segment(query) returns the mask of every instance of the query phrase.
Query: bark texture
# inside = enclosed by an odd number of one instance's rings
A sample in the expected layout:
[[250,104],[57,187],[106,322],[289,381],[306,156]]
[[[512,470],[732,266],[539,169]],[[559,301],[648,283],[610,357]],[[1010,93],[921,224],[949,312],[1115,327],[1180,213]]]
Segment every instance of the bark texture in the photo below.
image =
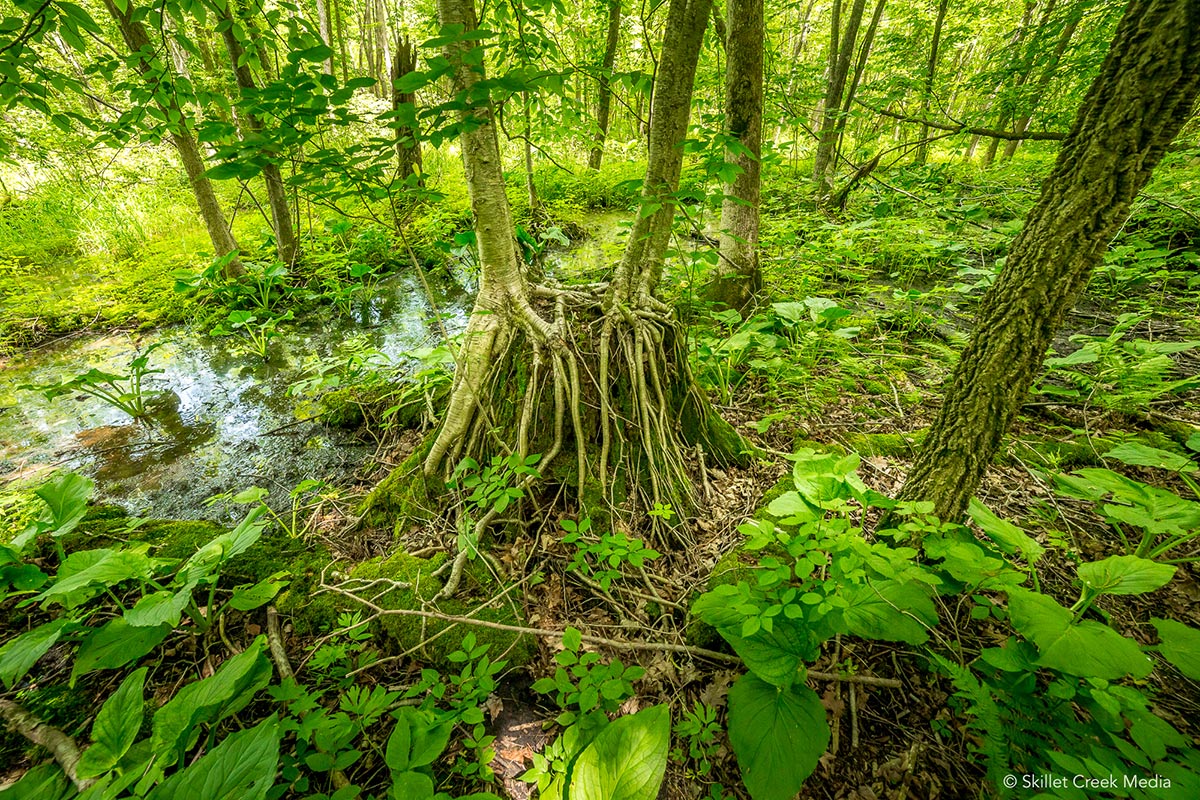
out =
[[1200,89],[1200,0],[1130,0],[1101,69],[1078,114],[1040,198],[1010,250],[1003,273],[981,301],[974,332],[944,390],[944,400],[900,495],[905,499],[931,500],[942,519],[958,519],[966,508],[1038,372],[1053,337],[1167,147],[1190,116]]
[[591,170],[599,170],[602,160],[610,122],[612,94],[611,79],[619,41],[622,13],[622,0],[609,0],[608,11],[608,26],[605,47],[598,78],[597,123],[597,132],[594,144],[589,154],[588,165]]
[[[173,93],[166,92],[166,100],[158,100],[161,109],[168,119],[179,120],[169,128],[172,141],[179,155],[217,257],[222,258],[235,254],[226,264],[225,272],[230,277],[244,274],[245,269],[235,252],[239,250],[206,172],[203,158],[196,141],[187,125],[187,119]],[[162,73],[162,65],[157,68],[150,60],[155,51],[142,21],[134,19],[135,8],[131,2],[122,12],[112,0],[104,0],[105,8],[117,24],[123,39],[132,54],[137,54],[135,68],[151,82],[158,82]]]
[[725,89],[725,115],[727,134],[737,140],[743,149],[727,149],[725,159],[740,169],[734,180],[726,184],[721,216],[719,248],[720,258],[714,278],[704,291],[708,300],[740,311],[751,305],[762,284],[758,255],[760,188],[760,164],[763,118],[763,0],[728,0],[727,50],[728,56]]
[[394,53],[391,72],[392,88],[392,108],[394,113],[400,114],[405,106],[412,109],[413,124],[401,123],[398,118],[395,122],[396,148],[398,172],[401,179],[406,179],[414,173],[418,175],[418,184],[423,185],[421,174],[423,169],[420,145],[414,126],[416,117],[415,110],[416,95],[412,92],[401,92],[395,88],[395,82],[417,69],[417,48],[409,36],[406,35],[398,39]]
[[[277,163],[269,161],[262,166],[262,174],[266,188],[278,258],[285,264],[291,266],[296,263],[299,253],[298,243],[281,172]],[[246,93],[256,91],[256,85],[242,45],[235,34],[232,17],[227,7],[218,17],[222,25],[222,34],[239,89]],[[252,113],[244,113],[242,121],[242,138],[263,133],[262,121]],[[275,157],[276,153],[264,152],[268,159]]]

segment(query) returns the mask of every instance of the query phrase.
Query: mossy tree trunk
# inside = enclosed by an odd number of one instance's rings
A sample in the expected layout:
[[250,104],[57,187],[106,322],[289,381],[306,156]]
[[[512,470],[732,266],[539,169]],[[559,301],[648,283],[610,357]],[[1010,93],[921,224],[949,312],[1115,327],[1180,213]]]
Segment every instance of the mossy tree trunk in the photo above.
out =
[[619,42],[622,14],[622,0],[608,0],[608,25],[605,46],[598,77],[597,124],[596,137],[588,158],[588,168],[594,170],[600,169],[610,122],[612,95],[611,78]]
[[1038,372],[1053,337],[1160,158],[1192,112],[1200,86],[1200,0],[1131,0],[1099,73],[1087,95],[1041,195],[1010,250],[1004,271],[982,299],[973,334],[945,388],[943,403],[901,491],[902,498],[934,501],[936,514],[945,519],[958,519],[968,504]]
[[397,118],[393,122],[395,129],[398,174],[402,180],[416,174],[418,185],[423,186],[421,150],[416,128],[416,92],[405,92],[396,88],[396,82],[417,69],[417,48],[409,36],[405,35],[397,39],[391,69],[392,91],[392,109]]
[[167,119],[172,141],[179,155],[217,257],[224,258],[233,255],[225,264],[225,275],[232,277],[244,274],[245,270],[237,254],[239,249],[206,172],[204,160],[195,138],[187,124],[188,120],[173,91],[160,91],[159,86],[170,77],[166,67],[159,59],[136,7],[130,1],[122,12],[112,0],[104,0],[105,8],[117,24],[123,39],[135,62],[135,67],[145,78],[163,115]]
[[[277,257],[286,265],[294,265],[299,257],[299,246],[282,176],[279,166],[271,159],[262,165],[262,175],[264,180],[276,243]],[[243,45],[237,37],[229,3],[223,7],[216,6],[219,25],[239,90],[251,94],[257,89]],[[243,138],[259,135],[263,130],[263,124],[256,114],[247,110],[241,117]],[[267,158],[272,159],[278,154],[267,152]],[[248,34],[253,35],[256,29],[246,28]],[[254,50],[263,50],[261,43]]]
[[737,148],[726,148],[726,162],[735,165],[738,171],[735,177],[725,185],[720,227],[719,258],[715,276],[705,290],[706,299],[726,307],[743,310],[751,305],[762,284],[758,253],[760,195],[760,164],[763,116],[763,0],[729,0],[726,48],[725,118],[727,135],[737,142]]
[[[714,461],[726,463],[741,456],[742,439],[712,410],[689,372],[683,337],[668,307],[655,297],[670,235],[697,60],[711,0],[671,0],[653,104],[649,162],[643,188],[643,210],[634,224],[624,256],[607,283],[580,285],[533,284],[524,272],[515,245],[511,211],[506,196],[491,104],[477,97],[484,70],[473,41],[450,42],[445,49],[456,97],[476,99],[461,115],[461,143],[481,265],[480,289],[456,362],[454,384],[444,418],[423,462],[426,477],[449,471],[463,456],[477,458],[506,453],[543,454],[538,468],[547,475],[556,456],[574,446],[576,457],[567,481],[582,495],[586,486],[597,489],[602,499],[624,499],[645,509],[657,502],[670,503],[679,511],[691,506],[691,484],[682,459],[683,446],[703,446]],[[472,0],[439,0],[440,23],[478,29]],[[476,520],[479,531],[491,520]]]

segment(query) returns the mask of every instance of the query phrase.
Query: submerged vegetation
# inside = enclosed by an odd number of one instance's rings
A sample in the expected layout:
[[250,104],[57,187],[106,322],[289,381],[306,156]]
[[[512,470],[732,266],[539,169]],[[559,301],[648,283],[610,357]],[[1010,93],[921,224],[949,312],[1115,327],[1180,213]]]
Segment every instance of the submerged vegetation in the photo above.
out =
[[1195,0],[952,2],[945,0],[671,0],[662,4],[352,0],[6,0],[0,42],[0,798],[576,800],[1200,796],[1200,126],[1200,7]]

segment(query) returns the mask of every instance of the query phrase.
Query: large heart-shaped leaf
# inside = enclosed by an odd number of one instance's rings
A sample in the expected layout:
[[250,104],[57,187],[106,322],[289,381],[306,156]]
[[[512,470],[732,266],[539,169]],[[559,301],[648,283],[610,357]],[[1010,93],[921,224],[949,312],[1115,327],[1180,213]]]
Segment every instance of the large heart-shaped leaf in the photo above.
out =
[[1115,679],[1129,675],[1142,678],[1152,670],[1152,664],[1136,643],[1104,625],[1090,621],[1072,623],[1072,613],[1045,595],[1023,590],[1010,590],[1009,595],[1009,615],[1013,627],[1036,645],[1041,655],[1037,664],[1075,676]]
[[1105,594],[1124,595],[1135,595],[1153,591],[1167,584],[1175,574],[1177,567],[1132,555],[1117,555],[1099,561],[1082,564],[1078,567],[1078,574],[1082,582],[1094,591]]
[[1187,677],[1194,680],[1200,680],[1200,631],[1178,622],[1164,619],[1151,619],[1158,632],[1160,640],[1159,650],[1165,658]]
[[667,705],[658,705],[619,719],[605,727],[580,755],[576,763],[568,795],[573,800],[655,800],[664,776],[670,739],[670,714]]
[[198,761],[161,784],[147,796],[147,800],[263,800],[273,784],[278,763],[280,736],[277,716],[272,716],[255,727],[232,734]]
[[848,606],[843,612],[848,632],[866,638],[921,644],[928,638],[927,629],[937,624],[938,618],[927,587],[921,584],[884,580],[860,585],[847,593]]
[[830,734],[824,709],[818,696],[806,686],[796,685],[785,689],[773,686],[748,673],[740,677],[730,690],[728,697],[729,709],[728,728],[729,738],[742,772],[743,780],[753,800],[791,800],[814,769],[828,744]]

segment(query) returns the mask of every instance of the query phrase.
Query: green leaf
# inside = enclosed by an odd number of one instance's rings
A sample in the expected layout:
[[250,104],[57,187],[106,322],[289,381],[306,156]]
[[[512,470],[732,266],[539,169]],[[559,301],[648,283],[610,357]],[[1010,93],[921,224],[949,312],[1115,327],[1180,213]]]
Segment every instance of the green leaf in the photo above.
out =
[[31,767],[16,783],[0,791],[0,797],[4,800],[64,800],[78,795],[77,790],[54,761]]
[[56,582],[35,598],[38,603],[56,599],[67,607],[72,607],[88,599],[96,593],[126,580],[137,578],[150,578],[153,573],[153,563],[143,550],[121,550],[101,549],[72,553],[60,568]]
[[728,628],[718,628],[750,671],[757,677],[774,686],[786,688],[799,680],[803,664],[817,655],[816,646],[806,627],[786,618],[778,617],[773,622],[771,631],[761,630],[749,637],[734,636]]
[[1033,565],[1044,551],[1043,547],[1012,523],[999,517],[978,500],[972,497],[968,510],[970,517],[981,530],[1005,552],[1011,554],[1019,551],[1029,565]]
[[784,689],[773,686],[748,673],[740,677],[729,692],[728,734],[746,786],[753,800],[791,800],[814,769],[828,744],[830,735],[824,708],[816,694],[806,686],[798,685]]
[[265,638],[260,636],[242,653],[224,662],[212,676],[186,685],[155,714],[152,735],[153,748],[160,765],[173,764],[195,726],[202,723],[213,723],[237,712],[250,702],[256,692],[267,684],[271,678],[272,668],[265,654]]
[[1173,620],[1159,619],[1151,619],[1160,637],[1159,652],[1184,675],[1193,680],[1200,680],[1200,631]]
[[385,756],[386,763],[392,772],[404,772],[432,764],[447,746],[453,725],[451,721],[436,723],[429,712],[411,707],[403,707],[396,712],[397,721],[388,741]]
[[1126,442],[1103,454],[1102,458],[1112,458],[1128,465],[1153,467],[1178,472],[1191,472],[1197,469],[1196,465],[1185,456],[1164,450],[1147,446],[1137,442]]
[[1152,670],[1152,664],[1136,643],[1104,625],[1091,621],[1072,623],[1072,613],[1050,598],[1035,592],[1014,589],[1008,592],[1010,621],[1016,630],[1036,645],[1040,653],[1038,664],[1070,675],[1101,678],[1112,680],[1129,675],[1142,678]]
[[857,586],[845,594],[848,604],[843,613],[848,632],[866,638],[921,644],[928,638],[927,628],[935,626],[938,621],[936,610],[929,595],[930,589],[922,584],[883,580]]
[[669,708],[665,705],[657,705],[618,719],[604,728],[580,755],[575,765],[569,794],[575,800],[656,800],[664,776],[671,733]]
[[95,778],[113,768],[129,750],[135,742],[142,723],[144,702],[143,691],[147,668],[141,668],[130,674],[104,704],[98,713],[92,727],[92,744],[83,754],[78,763],[77,772],[81,778]]
[[60,618],[33,629],[10,640],[0,650],[0,678],[8,688],[12,688],[29,670],[58,640],[64,632],[68,625],[75,626],[74,622],[66,618]]
[[233,733],[198,761],[172,776],[148,795],[146,800],[263,800],[273,785],[279,757],[280,731],[277,717],[273,715],[253,728]]
[[252,610],[270,602],[289,581],[278,579],[290,573],[280,572],[253,585],[236,587],[228,604],[233,608],[242,612]]
[[122,618],[116,618],[95,630],[81,643],[71,675],[72,684],[80,677],[94,671],[106,669],[115,669],[140,659],[160,644],[173,629],[169,624],[152,627],[133,627]]
[[432,778],[424,773],[411,771],[392,773],[393,782],[390,795],[394,800],[427,800],[434,797],[434,784]]
[[1085,585],[1097,592],[1116,595],[1134,595],[1146,593],[1156,590],[1169,583],[1178,568],[1174,566],[1131,555],[1117,555],[1099,561],[1078,565],[1078,576]]
[[49,510],[54,536],[61,536],[73,530],[85,516],[87,511],[87,502],[94,489],[94,481],[75,473],[68,473],[43,485],[36,490],[35,494],[45,502]]
[[177,592],[163,591],[145,595],[130,609],[124,615],[124,619],[131,625],[137,627],[157,626],[165,624],[174,627],[179,624],[184,609],[191,600],[191,585]]

